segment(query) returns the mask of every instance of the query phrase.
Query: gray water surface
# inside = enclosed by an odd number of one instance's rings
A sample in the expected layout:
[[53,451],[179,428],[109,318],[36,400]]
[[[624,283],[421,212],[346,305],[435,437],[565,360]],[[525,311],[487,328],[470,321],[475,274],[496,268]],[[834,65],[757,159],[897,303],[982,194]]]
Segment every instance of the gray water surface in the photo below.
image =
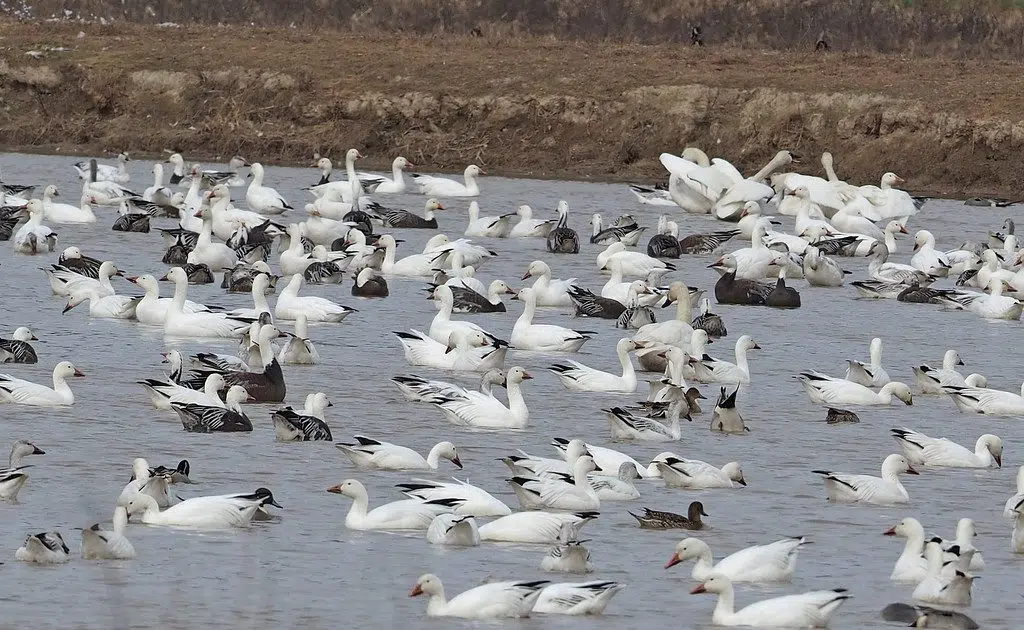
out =
[[[792,584],[737,587],[737,607],[767,597],[822,588],[847,587],[854,596],[836,616],[835,628],[884,627],[878,611],[891,601],[910,601],[912,587],[887,580],[904,541],[881,535],[904,516],[916,516],[929,531],[951,539],[958,518],[974,517],[987,566],[976,586],[970,614],[984,627],[1007,629],[1021,599],[1020,558],[1010,552],[1011,522],[1001,518],[1003,502],[1014,492],[1016,468],[1022,463],[1020,420],[961,415],[946,398],[917,396],[912,407],[860,408],[858,425],[827,426],[824,408],[812,405],[793,376],[806,368],[842,376],[847,359],[867,360],[868,341],[876,335],[884,339],[884,364],[892,378],[913,383],[912,365],[939,365],[946,349],[958,348],[970,372],[983,372],[993,387],[1017,391],[1021,382],[1019,322],[984,322],[972,314],[886,300],[857,300],[854,288],[823,289],[793,279],[804,300],[799,311],[715,305],[730,334],[710,347],[710,354],[732,361],[734,340],[748,332],[763,348],[750,354],[752,384],[741,393],[740,408],[752,431],[744,436],[721,436],[706,430],[718,386],[704,386],[705,414],[686,427],[680,444],[611,444],[603,408],[643,397],[568,393],[545,368],[561,357],[511,351],[506,366],[524,365],[537,378],[524,384],[531,426],[525,431],[481,432],[450,426],[432,406],[408,404],[387,379],[408,372],[474,384],[477,377],[409,367],[392,330],[427,329],[434,312],[418,280],[392,278],[390,298],[368,302],[350,297],[350,284],[305,289],[360,310],[340,325],[310,326],[323,364],[285,367],[289,404],[300,406],[308,392],[325,391],[334,402],[326,417],[338,442],[360,433],[425,451],[442,438],[457,443],[465,470],[443,463],[436,477],[468,479],[517,508],[500,456],[517,449],[552,457],[551,437],[576,437],[623,450],[645,463],[664,449],[717,464],[739,460],[749,485],[744,489],[691,492],[664,489],[659,481],[640,481],[640,501],[602,504],[601,517],[583,529],[596,571],[586,578],[540,572],[545,546],[487,544],[464,550],[427,545],[423,533],[352,532],[342,524],[351,501],[325,490],[351,476],[365,482],[372,506],[402,498],[393,487],[413,474],[357,471],[331,443],[276,443],[267,404],[246,407],[256,429],[249,435],[186,434],[173,412],[155,411],[136,380],[164,375],[162,332],[131,322],[91,319],[83,306],[64,315],[40,268],[58,256],[15,256],[9,243],[0,243],[0,335],[26,324],[37,334],[38,366],[4,365],[3,372],[45,383],[57,361],[72,360],[88,377],[72,381],[76,405],[56,410],[7,405],[0,407],[0,449],[19,438],[32,440],[47,452],[26,462],[35,465],[18,504],[0,504],[0,628],[73,628],[144,627],[317,628],[465,627],[470,622],[426,619],[425,600],[406,597],[419,574],[437,573],[451,596],[489,579],[616,580],[629,585],[599,618],[534,617],[505,623],[519,627],[596,628],[709,628],[714,596],[691,596],[690,564],[662,569],[684,531],[640,531],[626,509],[652,508],[682,512],[693,498],[703,500],[712,528],[699,533],[719,558],[743,547],[798,535],[808,536]],[[13,552],[29,533],[58,529],[77,553],[80,527],[108,520],[136,456],[167,466],[187,457],[198,485],[173,487],[183,497],[246,491],[267,485],[285,508],[279,520],[236,531],[202,533],[131,524],[127,533],[138,553],[136,560],[39,567],[13,561]],[[662,208],[639,205],[624,185],[487,178],[482,179],[482,214],[509,212],[523,202],[545,217],[563,197],[584,243],[580,255],[556,257],[545,252],[543,239],[476,240],[500,253],[476,274],[486,283],[500,277],[516,288],[530,260],[545,258],[559,278],[575,277],[597,292],[604,282],[593,261],[600,248],[587,242],[590,212],[600,211],[609,221],[625,210],[653,229]],[[972,447],[979,434],[991,431],[1005,439],[1004,468],[980,471],[944,469],[904,478],[912,503],[892,508],[828,504],[820,478],[811,469],[877,474],[883,457],[899,450],[887,430],[902,425]],[[94,226],[57,226],[61,248],[77,244],[86,255],[115,261],[128,274],[165,273],[160,235],[113,233],[113,212],[104,210]],[[958,202],[929,201],[909,229],[929,228],[946,250],[969,238],[981,240],[1008,215],[1022,220],[1020,209],[968,209]],[[81,190],[68,157],[0,155],[5,181],[57,185],[72,204]],[[567,312],[543,308],[537,320],[600,331],[576,359],[615,372],[614,345],[623,333],[609,321],[572,322]],[[267,168],[267,180],[298,207],[309,199],[300,188],[316,181],[313,169]],[[710,289],[717,277],[707,257],[689,257],[668,277]],[[249,295],[226,295],[217,285],[190,286],[191,299],[229,307],[251,306]],[[450,211],[439,216],[441,229],[454,238],[465,229],[467,200],[444,200]],[[508,313],[471,317],[505,339],[522,307],[511,301]],[[723,229],[722,223],[674,212],[683,233]],[[403,230],[399,256],[420,251],[431,231]],[[236,353],[235,342],[178,345],[184,355],[204,351]],[[148,162],[132,162],[133,186],[141,190],[152,182]],[[423,197],[397,194],[380,200],[421,212]],[[856,280],[867,273],[864,259],[841,259]],[[906,262],[913,242],[903,235],[895,260]],[[133,285],[117,279],[118,292],[139,293]],[[232,189],[237,203],[244,204],[244,189]]]

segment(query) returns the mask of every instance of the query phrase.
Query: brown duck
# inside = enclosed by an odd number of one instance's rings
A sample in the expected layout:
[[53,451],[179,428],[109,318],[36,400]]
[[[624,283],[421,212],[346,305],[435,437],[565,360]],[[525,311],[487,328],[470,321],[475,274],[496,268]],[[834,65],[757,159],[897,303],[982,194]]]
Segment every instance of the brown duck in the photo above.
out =
[[637,519],[641,529],[674,529],[701,530],[706,525],[701,521],[701,516],[708,516],[704,511],[703,504],[699,501],[694,501],[689,506],[687,516],[664,511],[652,510],[644,507],[644,514],[640,515],[629,512],[630,515]]

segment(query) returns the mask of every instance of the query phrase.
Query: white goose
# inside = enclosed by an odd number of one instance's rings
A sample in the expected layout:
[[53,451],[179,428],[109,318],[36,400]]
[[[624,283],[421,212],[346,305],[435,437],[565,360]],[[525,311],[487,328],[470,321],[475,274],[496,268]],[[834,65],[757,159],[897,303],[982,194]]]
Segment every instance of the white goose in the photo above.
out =
[[913,368],[917,384],[920,386],[922,394],[942,394],[944,386],[966,386],[964,377],[955,368],[965,364],[956,350],[950,348],[944,355],[942,367],[937,370],[925,364]]
[[392,178],[383,177],[381,182],[374,187],[373,194],[389,194],[404,193],[408,190],[404,176],[404,170],[415,166],[404,157],[400,156],[394,159],[392,163]]
[[480,217],[480,211],[479,204],[475,200],[470,203],[468,210],[469,222],[463,235],[468,236],[495,238],[507,238],[511,230],[511,218],[516,215],[511,213],[495,216],[488,216]]
[[1012,297],[1003,295],[1004,282],[997,277],[992,277],[987,288],[989,293],[964,293],[952,296],[944,296],[938,298],[940,302],[958,308],[970,311],[986,319],[1019,320],[1024,310],[1024,303]]
[[882,350],[882,342],[881,338],[876,337],[871,340],[869,348],[870,358],[870,363],[866,364],[853,360],[847,360],[848,366],[845,378],[850,381],[868,387],[881,387],[889,383],[891,379],[881,364]]
[[212,271],[221,271],[233,268],[238,263],[238,256],[234,249],[222,243],[216,243],[212,242],[213,229],[212,209],[206,208],[196,212],[195,216],[202,219],[202,227],[194,247],[187,257],[187,262],[191,264],[207,264]]
[[568,294],[568,289],[576,282],[576,278],[553,280],[550,267],[544,261],[534,260],[529,266],[522,279],[533,277],[537,278],[532,286],[535,295],[537,306],[550,307],[565,307],[572,306],[572,302]]
[[743,335],[737,340],[735,348],[736,364],[706,356],[702,358],[693,357],[690,362],[694,369],[696,380],[707,383],[745,384],[750,383],[750,374],[747,351],[761,348],[750,335]]
[[600,500],[586,475],[596,469],[596,465],[591,457],[585,455],[578,458],[573,466],[573,479],[571,483],[562,479],[514,477],[509,481],[523,509],[542,509],[546,508],[564,510],[596,510],[600,508]]
[[463,468],[455,445],[448,441],[442,441],[432,447],[426,458],[410,448],[357,435],[355,439],[359,444],[349,444],[337,443],[336,447],[343,451],[357,468],[365,470],[437,470],[441,459],[448,459],[458,468]]
[[691,594],[706,593],[718,593],[718,601],[712,615],[712,624],[720,626],[742,626],[784,628],[821,628],[828,627],[830,621],[843,602],[852,597],[843,589],[809,592],[762,600],[744,607],[738,611],[734,611],[734,589],[729,579],[722,576],[713,576],[693,589]]
[[82,530],[82,537],[81,554],[84,559],[112,559],[116,560],[131,559],[137,556],[134,547],[124,534],[127,527],[128,519],[127,509],[122,506],[116,506],[113,515],[113,530],[103,530],[98,523]]
[[69,377],[84,377],[83,373],[70,362],[64,361],[56,365],[52,374],[53,388],[17,378],[7,374],[0,374],[0,403],[10,403],[34,406],[65,406],[74,404],[75,398],[66,380]]
[[913,598],[920,601],[957,606],[970,606],[972,599],[972,588],[974,576],[952,567],[946,568],[945,561],[945,554],[939,543],[930,541],[925,544],[924,554],[927,563],[926,576],[913,591]]
[[883,533],[886,536],[895,536],[905,538],[906,542],[890,576],[890,580],[919,583],[927,576],[927,564],[924,557],[925,533],[921,523],[913,517],[906,517]]
[[15,559],[23,562],[43,564],[57,564],[67,562],[70,558],[70,551],[59,532],[46,532],[28,536],[23,546],[16,550]]
[[891,454],[882,462],[881,477],[840,473],[821,470],[811,471],[823,476],[829,501],[851,503],[856,502],[883,505],[903,504],[909,502],[909,495],[897,475],[904,473],[915,475],[919,474],[903,455]]
[[191,403],[209,406],[224,407],[219,392],[227,387],[223,375],[216,373],[211,373],[206,379],[202,390],[190,389],[172,381],[162,381],[154,379],[147,379],[139,382],[148,393],[154,408],[162,410],[172,410],[171,403]]
[[380,271],[386,275],[416,277],[425,277],[432,276],[434,272],[434,260],[437,256],[437,252],[414,254],[396,261],[395,254],[397,245],[394,237],[389,234],[383,234],[378,241],[378,246],[384,247],[385,253]]
[[[130,175],[127,170],[127,164],[130,160],[128,153],[122,152],[117,155],[115,165],[103,164],[97,164],[95,168],[95,182],[114,182],[120,184],[128,183],[130,179]],[[83,160],[73,164],[73,167],[76,171],[80,179],[89,181],[93,179],[91,160]]]
[[733,488],[737,485],[746,486],[746,482],[739,462],[729,462],[719,468],[700,460],[692,460],[679,458],[671,454],[661,454],[652,462],[659,470],[666,487],[675,487],[691,489]]
[[235,527],[247,527],[264,503],[279,507],[268,490],[262,488],[253,494],[234,494],[194,497],[173,505],[161,511],[156,500],[147,494],[137,494],[129,500],[126,507],[129,517],[140,512],[142,522],[146,524],[171,526],[201,529],[217,529]]
[[727,556],[715,564],[711,548],[703,541],[692,537],[681,540],[676,546],[675,551],[665,567],[668,568],[690,559],[694,559],[695,563],[691,573],[693,579],[703,581],[715,575],[727,577],[731,582],[789,582],[792,577],[800,547],[808,541],[802,537],[787,538],[769,544],[747,547]]
[[98,201],[94,195],[87,193],[82,194],[79,206],[55,202],[54,198],[60,195],[55,185],[49,185],[44,190],[42,197],[43,212],[46,220],[59,224],[80,224],[95,223],[97,219],[92,209],[92,205],[96,205]]
[[[600,470],[605,471],[613,471],[620,470],[623,463],[629,463],[634,466],[641,478],[657,477],[660,473],[656,473],[656,467],[651,468],[643,466],[634,458],[617,450],[588,443],[583,443],[584,453],[589,454],[594,460]],[[553,445],[564,452],[572,441],[564,438],[554,438]]]
[[303,313],[296,313],[294,332],[289,334],[288,342],[281,348],[278,359],[281,364],[308,365],[319,363],[320,359],[318,351],[308,337],[307,316]]
[[438,502],[451,506],[454,514],[461,515],[490,516],[506,516],[511,514],[511,509],[501,501],[483,489],[466,482],[455,479],[453,482],[441,482],[423,479],[414,479],[410,482],[398,484],[406,496],[423,501]]
[[969,386],[944,386],[942,390],[950,395],[960,410],[996,416],[1024,416],[1024,384],[1022,384],[1019,394],[1017,393],[981,387]]
[[1003,442],[999,437],[991,434],[984,434],[978,438],[973,452],[969,449],[945,438],[934,438],[910,429],[890,429],[905,456],[912,465],[919,465],[935,467],[984,468],[1001,465]]
[[345,519],[346,528],[356,530],[419,529],[426,530],[437,515],[452,511],[451,507],[443,503],[432,503],[419,500],[407,499],[384,504],[368,511],[368,496],[365,488],[359,480],[349,479],[328,489],[329,493],[339,494],[353,499],[353,503]]
[[578,513],[537,511],[524,511],[510,514],[480,526],[481,540],[496,542],[511,542],[535,544],[555,543],[566,526],[571,527],[574,538],[586,523],[597,517],[597,512],[582,512]]
[[534,378],[527,371],[520,367],[514,367],[506,373],[506,385],[509,403],[508,407],[492,395],[473,391],[466,391],[464,396],[456,397],[442,395],[431,402],[440,409],[448,420],[454,423],[477,428],[502,429],[523,429],[528,425],[529,413],[521,388],[521,382]]
[[406,361],[412,366],[424,366],[450,370],[486,372],[488,370],[502,367],[507,351],[507,344],[486,336],[478,331],[457,330],[453,332],[447,343],[439,343],[426,334],[414,329],[408,333],[395,333],[403,347]]
[[195,337],[240,337],[248,328],[248,321],[231,317],[224,314],[203,312],[193,313],[186,313],[184,309],[186,302],[188,279],[187,275],[181,267],[173,267],[164,278],[175,283],[175,294],[167,311],[164,327],[165,336],[194,338]]
[[628,353],[644,346],[628,338],[621,338],[616,345],[616,351],[622,370],[622,375],[618,376],[591,368],[573,360],[568,361],[569,365],[554,365],[549,370],[557,376],[567,390],[581,392],[585,391],[594,392],[634,393],[637,386],[637,379],[635,371]]
[[23,254],[33,255],[44,252],[52,252],[56,245],[57,239],[57,233],[47,226],[43,225],[44,213],[42,203],[38,198],[27,201],[25,208],[29,213],[29,220],[21,226],[11,239],[16,252]]
[[[436,380],[430,380],[414,375],[392,377],[391,381],[399,388],[405,398],[411,402],[432,402],[439,396],[466,397],[471,389],[451,382]],[[490,394],[494,385],[504,385],[506,377],[505,372],[499,369],[490,369],[483,374],[480,380],[478,391],[484,394]]]
[[451,317],[454,307],[454,295],[450,287],[446,285],[438,285],[434,290],[433,296],[441,306],[432,320],[429,331],[430,338],[442,343],[446,342],[454,331],[459,330],[466,332],[475,331],[487,334],[479,325],[466,321],[452,321]]
[[515,349],[545,352],[577,352],[592,336],[581,332],[555,325],[532,323],[536,313],[537,297],[535,289],[528,287],[522,289],[518,295],[518,299],[524,303],[524,310],[515,323],[510,338],[510,343]]
[[562,583],[550,584],[543,589],[533,608],[533,612],[551,614],[578,615],[601,615],[612,598],[626,586],[617,582],[596,580],[588,582],[574,583]]
[[822,254],[817,247],[809,246],[806,251],[803,261],[803,271],[806,279],[811,286],[828,287],[834,287],[841,286],[845,280],[845,273],[836,261]]
[[410,597],[425,594],[429,597],[427,608],[427,617],[454,617],[472,619],[512,618],[528,616],[541,593],[541,588],[549,583],[548,581],[518,582],[494,582],[475,587],[456,596],[450,601],[446,599],[443,585],[438,577],[432,574],[425,574],[419,578],[410,593]]
[[607,246],[605,250],[598,254],[596,259],[598,270],[614,271],[612,264],[618,262],[622,276],[635,276],[645,278],[652,276],[659,277],[670,271],[676,269],[674,265],[640,252],[627,250],[626,244],[617,241]]
[[480,542],[479,530],[474,516],[469,515],[439,514],[432,522],[426,533],[427,542],[431,544],[439,544],[453,546],[478,546]]
[[[126,277],[127,280],[144,289],[146,293],[135,306],[135,317],[139,322],[144,324],[163,327],[165,323],[168,311],[171,307],[172,298],[161,298],[159,294],[160,290],[159,284],[156,278],[148,273],[137,277]],[[203,305],[185,299],[184,313],[210,312],[209,308]],[[187,285],[176,285],[174,290],[187,292]]]
[[89,277],[69,268],[59,266],[49,269],[44,269],[49,281],[53,294],[60,296],[70,296],[74,294],[86,294],[91,293],[101,297],[115,294],[116,292],[111,283],[111,277],[122,274],[112,261],[103,261],[96,273],[96,278]]
[[298,296],[298,293],[304,282],[303,275],[295,274],[280,293],[275,306],[275,317],[282,320],[295,320],[300,316],[304,316],[308,322],[328,322],[335,323],[339,322],[356,310],[317,296]]
[[554,219],[545,220],[532,218],[532,208],[528,205],[523,204],[518,207],[515,214],[521,218],[512,228],[509,234],[510,237],[535,237],[546,238],[558,221]]
[[134,319],[136,306],[141,299],[133,296],[119,295],[98,296],[92,293],[75,293],[70,298],[61,313],[66,313],[84,302],[89,302],[89,312],[91,317],[121,319]]
[[479,197],[480,191],[477,180],[480,175],[486,174],[480,167],[471,164],[464,170],[464,184],[451,179],[417,174],[413,174],[412,178],[419,187],[420,193],[430,197]]
[[676,318],[666,321],[647,324],[639,328],[633,336],[633,340],[648,345],[654,343],[658,343],[681,346],[689,344],[694,330],[691,324],[693,319],[692,306],[692,296],[687,286],[681,282],[673,282],[670,286],[666,303],[663,307],[669,306],[674,300],[677,304]]
[[936,250],[934,234],[927,230],[920,230],[915,235],[914,254],[911,259],[912,266],[932,276],[945,277],[952,264],[943,252]]
[[293,207],[273,188],[263,185],[264,175],[264,168],[261,163],[255,162],[250,165],[251,181],[246,192],[246,203],[251,211],[265,215],[278,215]]
[[1019,513],[1018,506],[1024,499],[1024,466],[1020,466],[1017,473],[1016,490],[1015,494],[1008,499],[1005,503],[1003,515],[1008,518],[1016,518]]
[[896,381],[889,382],[884,386],[877,393],[864,386],[845,379],[836,378],[814,371],[799,374],[798,378],[812,402],[834,407],[841,405],[890,405],[895,397],[907,405],[912,405],[912,393],[906,384]]
[[28,480],[29,476],[25,470],[29,466],[23,466],[22,461],[25,456],[46,454],[33,443],[23,440],[18,440],[13,444],[9,459],[9,466],[5,469],[0,469],[0,500],[15,502],[21,489]]
[[792,157],[788,151],[783,150],[778,152],[762,169],[750,177],[745,179],[734,179],[727,189],[723,191],[714,204],[713,213],[719,220],[736,221],[748,201],[760,201],[774,196],[774,190],[763,182],[769,175],[780,168],[793,162]]

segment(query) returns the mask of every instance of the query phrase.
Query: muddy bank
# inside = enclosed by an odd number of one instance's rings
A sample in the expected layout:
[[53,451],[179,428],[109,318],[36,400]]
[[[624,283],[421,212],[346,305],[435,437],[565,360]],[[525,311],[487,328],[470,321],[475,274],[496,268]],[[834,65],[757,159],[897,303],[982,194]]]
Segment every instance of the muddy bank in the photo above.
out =
[[0,142],[4,148],[99,154],[124,150],[155,155],[176,147],[197,160],[239,154],[271,163],[306,164],[314,152],[337,157],[354,145],[370,156],[368,167],[382,167],[399,153],[428,170],[459,171],[473,161],[495,174],[650,181],[665,178],[657,154],[695,145],[753,171],[780,147],[803,155],[807,172],[818,172],[816,155],[827,149],[836,154],[839,176],[855,183],[875,182],[885,169],[902,174],[914,190],[951,196],[985,194],[1020,195],[1018,156],[1024,141],[1024,75],[1019,64],[832,54],[826,55],[697,50],[629,44],[577,44],[540,39],[423,38],[404,36],[361,37],[284,29],[39,26],[0,24]]

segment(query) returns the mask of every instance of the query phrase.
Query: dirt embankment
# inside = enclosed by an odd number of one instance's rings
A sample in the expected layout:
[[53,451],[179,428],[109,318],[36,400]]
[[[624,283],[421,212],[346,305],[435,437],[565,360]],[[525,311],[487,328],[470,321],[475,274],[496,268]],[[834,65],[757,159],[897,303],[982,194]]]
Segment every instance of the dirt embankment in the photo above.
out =
[[200,27],[35,25],[0,23],[0,146],[98,154],[123,150],[154,154],[176,147],[195,159],[236,154],[269,162],[306,164],[315,151],[335,157],[354,145],[372,157],[368,166],[385,166],[398,153],[431,170],[459,170],[473,161],[496,173],[550,177],[663,180],[658,154],[694,145],[727,158],[746,170],[760,165],[782,147],[814,161],[822,149],[836,153],[839,176],[854,182],[874,182],[885,169],[901,173],[915,190],[958,196],[981,194],[1021,195],[1018,160],[1024,140],[1024,66],[1018,63],[868,55],[765,52],[722,48],[558,41],[546,38],[373,36],[309,30]]

